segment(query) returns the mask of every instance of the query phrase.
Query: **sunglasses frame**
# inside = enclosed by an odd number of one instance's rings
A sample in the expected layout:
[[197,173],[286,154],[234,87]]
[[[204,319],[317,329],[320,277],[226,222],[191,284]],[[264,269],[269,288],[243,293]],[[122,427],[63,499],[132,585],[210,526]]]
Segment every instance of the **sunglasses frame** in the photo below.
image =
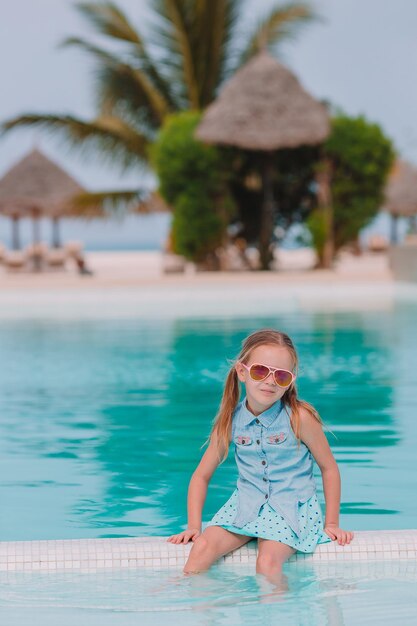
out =
[[[239,363],[247,369],[252,380],[256,382],[261,382],[267,379],[272,372],[275,384],[282,388],[288,388],[292,384],[293,384],[297,376],[292,372],[283,368],[277,368],[271,367],[267,365],[255,362],[249,366],[242,362]],[[264,378],[257,380],[254,379],[250,371],[254,365],[265,367],[269,370],[267,374]],[[287,385],[282,385],[278,383],[275,377],[275,371],[283,371],[290,374],[292,378],[290,383]]]

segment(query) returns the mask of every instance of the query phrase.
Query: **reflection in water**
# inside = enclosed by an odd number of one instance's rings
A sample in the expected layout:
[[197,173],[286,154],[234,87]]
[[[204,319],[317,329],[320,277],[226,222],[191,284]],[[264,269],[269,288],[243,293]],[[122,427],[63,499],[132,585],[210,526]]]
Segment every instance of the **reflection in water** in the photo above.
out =
[[[227,367],[226,357],[232,358],[237,352],[241,341],[249,332],[261,326],[272,326],[285,330],[293,339],[299,352],[301,367],[299,382],[300,395],[314,403],[335,435],[329,434],[329,440],[339,463],[348,466],[348,472],[342,466],[345,502],[347,493],[345,486],[351,466],[363,475],[374,462],[374,450],[397,445],[399,440],[391,412],[392,396],[391,382],[386,376],[390,353],[384,343],[384,333],[363,314],[314,314],[308,315],[284,314],[277,319],[241,320],[232,325],[228,319],[224,327],[219,323],[202,324],[195,321],[190,325],[179,321],[173,352],[181,364],[188,361],[194,352],[194,371],[201,371],[204,359],[211,389],[201,394],[204,409],[209,396],[213,399],[213,409],[201,426],[195,425],[195,414],[185,421],[182,436],[188,438],[190,458],[195,442],[188,434],[200,429],[202,443],[217,408]],[[229,496],[235,485],[236,477],[232,450],[227,461],[216,473],[210,485],[206,507],[206,519],[219,508]],[[382,516],[385,511],[392,513],[385,496],[379,506],[369,500],[369,489],[367,485],[360,497],[356,489],[351,496],[350,512],[357,514],[374,513]],[[186,397],[190,381],[188,369],[184,375],[178,367],[179,374],[171,381],[177,398]],[[190,476],[201,455],[201,451],[194,463],[190,465]],[[181,505],[173,492],[172,506]],[[317,473],[319,491],[323,500],[320,477]],[[188,485],[187,476],[177,477]],[[365,381],[369,394],[364,393]],[[357,529],[360,524],[355,520]]]
[[[417,501],[409,497],[410,487],[408,471],[414,450],[415,423],[407,409],[417,401],[417,386],[412,383],[417,351],[410,337],[414,328],[415,305],[400,305],[394,311],[350,313],[284,313],[274,318],[145,321],[0,322],[0,450],[5,470],[1,475],[0,494],[7,515],[0,516],[2,539],[9,539],[170,535],[186,525],[186,499],[189,480],[205,449],[201,449],[219,404],[229,359],[235,356],[245,335],[262,326],[273,326],[291,334],[299,353],[301,366],[298,384],[301,396],[315,404],[332,433],[327,434],[343,475],[342,508],[344,526],[354,529],[412,527],[417,513]],[[232,448],[227,461],[217,470],[210,483],[203,519],[207,521],[229,496],[237,483]],[[319,493],[323,502],[320,477],[317,473]]]

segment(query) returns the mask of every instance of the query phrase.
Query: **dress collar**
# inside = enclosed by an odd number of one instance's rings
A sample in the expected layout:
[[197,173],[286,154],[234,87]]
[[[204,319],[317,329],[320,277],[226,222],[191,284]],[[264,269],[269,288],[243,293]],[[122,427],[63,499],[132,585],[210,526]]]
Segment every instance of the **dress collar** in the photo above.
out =
[[258,419],[265,428],[269,427],[282,410],[283,404],[281,399],[278,400],[267,409],[261,413],[257,416],[250,412],[246,404],[247,397],[245,396],[241,402],[240,413],[240,418],[245,426],[254,420]]

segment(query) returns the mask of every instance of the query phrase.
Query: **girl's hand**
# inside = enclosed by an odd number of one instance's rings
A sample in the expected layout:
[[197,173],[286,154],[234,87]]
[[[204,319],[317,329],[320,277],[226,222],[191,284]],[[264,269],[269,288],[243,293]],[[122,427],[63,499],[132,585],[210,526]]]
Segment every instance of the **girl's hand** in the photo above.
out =
[[195,541],[195,540],[201,533],[201,529],[191,528],[184,531],[178,534],[171,535],[166,541],[177,544],[180,543],[188,543],[189,540]]
[[340,546],[341,545],[349,544],[353,538],[355,534],[351,531],[345,531],[340,528],[335,524],[329,524],[324,527],[324,531],[333,541],[337,540]]

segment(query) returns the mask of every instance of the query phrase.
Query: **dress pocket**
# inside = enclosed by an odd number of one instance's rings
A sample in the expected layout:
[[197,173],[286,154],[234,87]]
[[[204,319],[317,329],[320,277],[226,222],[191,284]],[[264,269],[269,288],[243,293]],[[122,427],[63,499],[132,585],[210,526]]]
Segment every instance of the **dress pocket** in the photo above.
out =
[[240,445],[245,446],[252,444],[253,441],[251,437],[247,435],[237,435],[234,440],[236,444]]
[[269,444],[276,445],[280,444],[285,441],[287,437],[287,433],[282,431],[283,432],[274,433],[270,435],[268,435],[267,439],[267,443]]

